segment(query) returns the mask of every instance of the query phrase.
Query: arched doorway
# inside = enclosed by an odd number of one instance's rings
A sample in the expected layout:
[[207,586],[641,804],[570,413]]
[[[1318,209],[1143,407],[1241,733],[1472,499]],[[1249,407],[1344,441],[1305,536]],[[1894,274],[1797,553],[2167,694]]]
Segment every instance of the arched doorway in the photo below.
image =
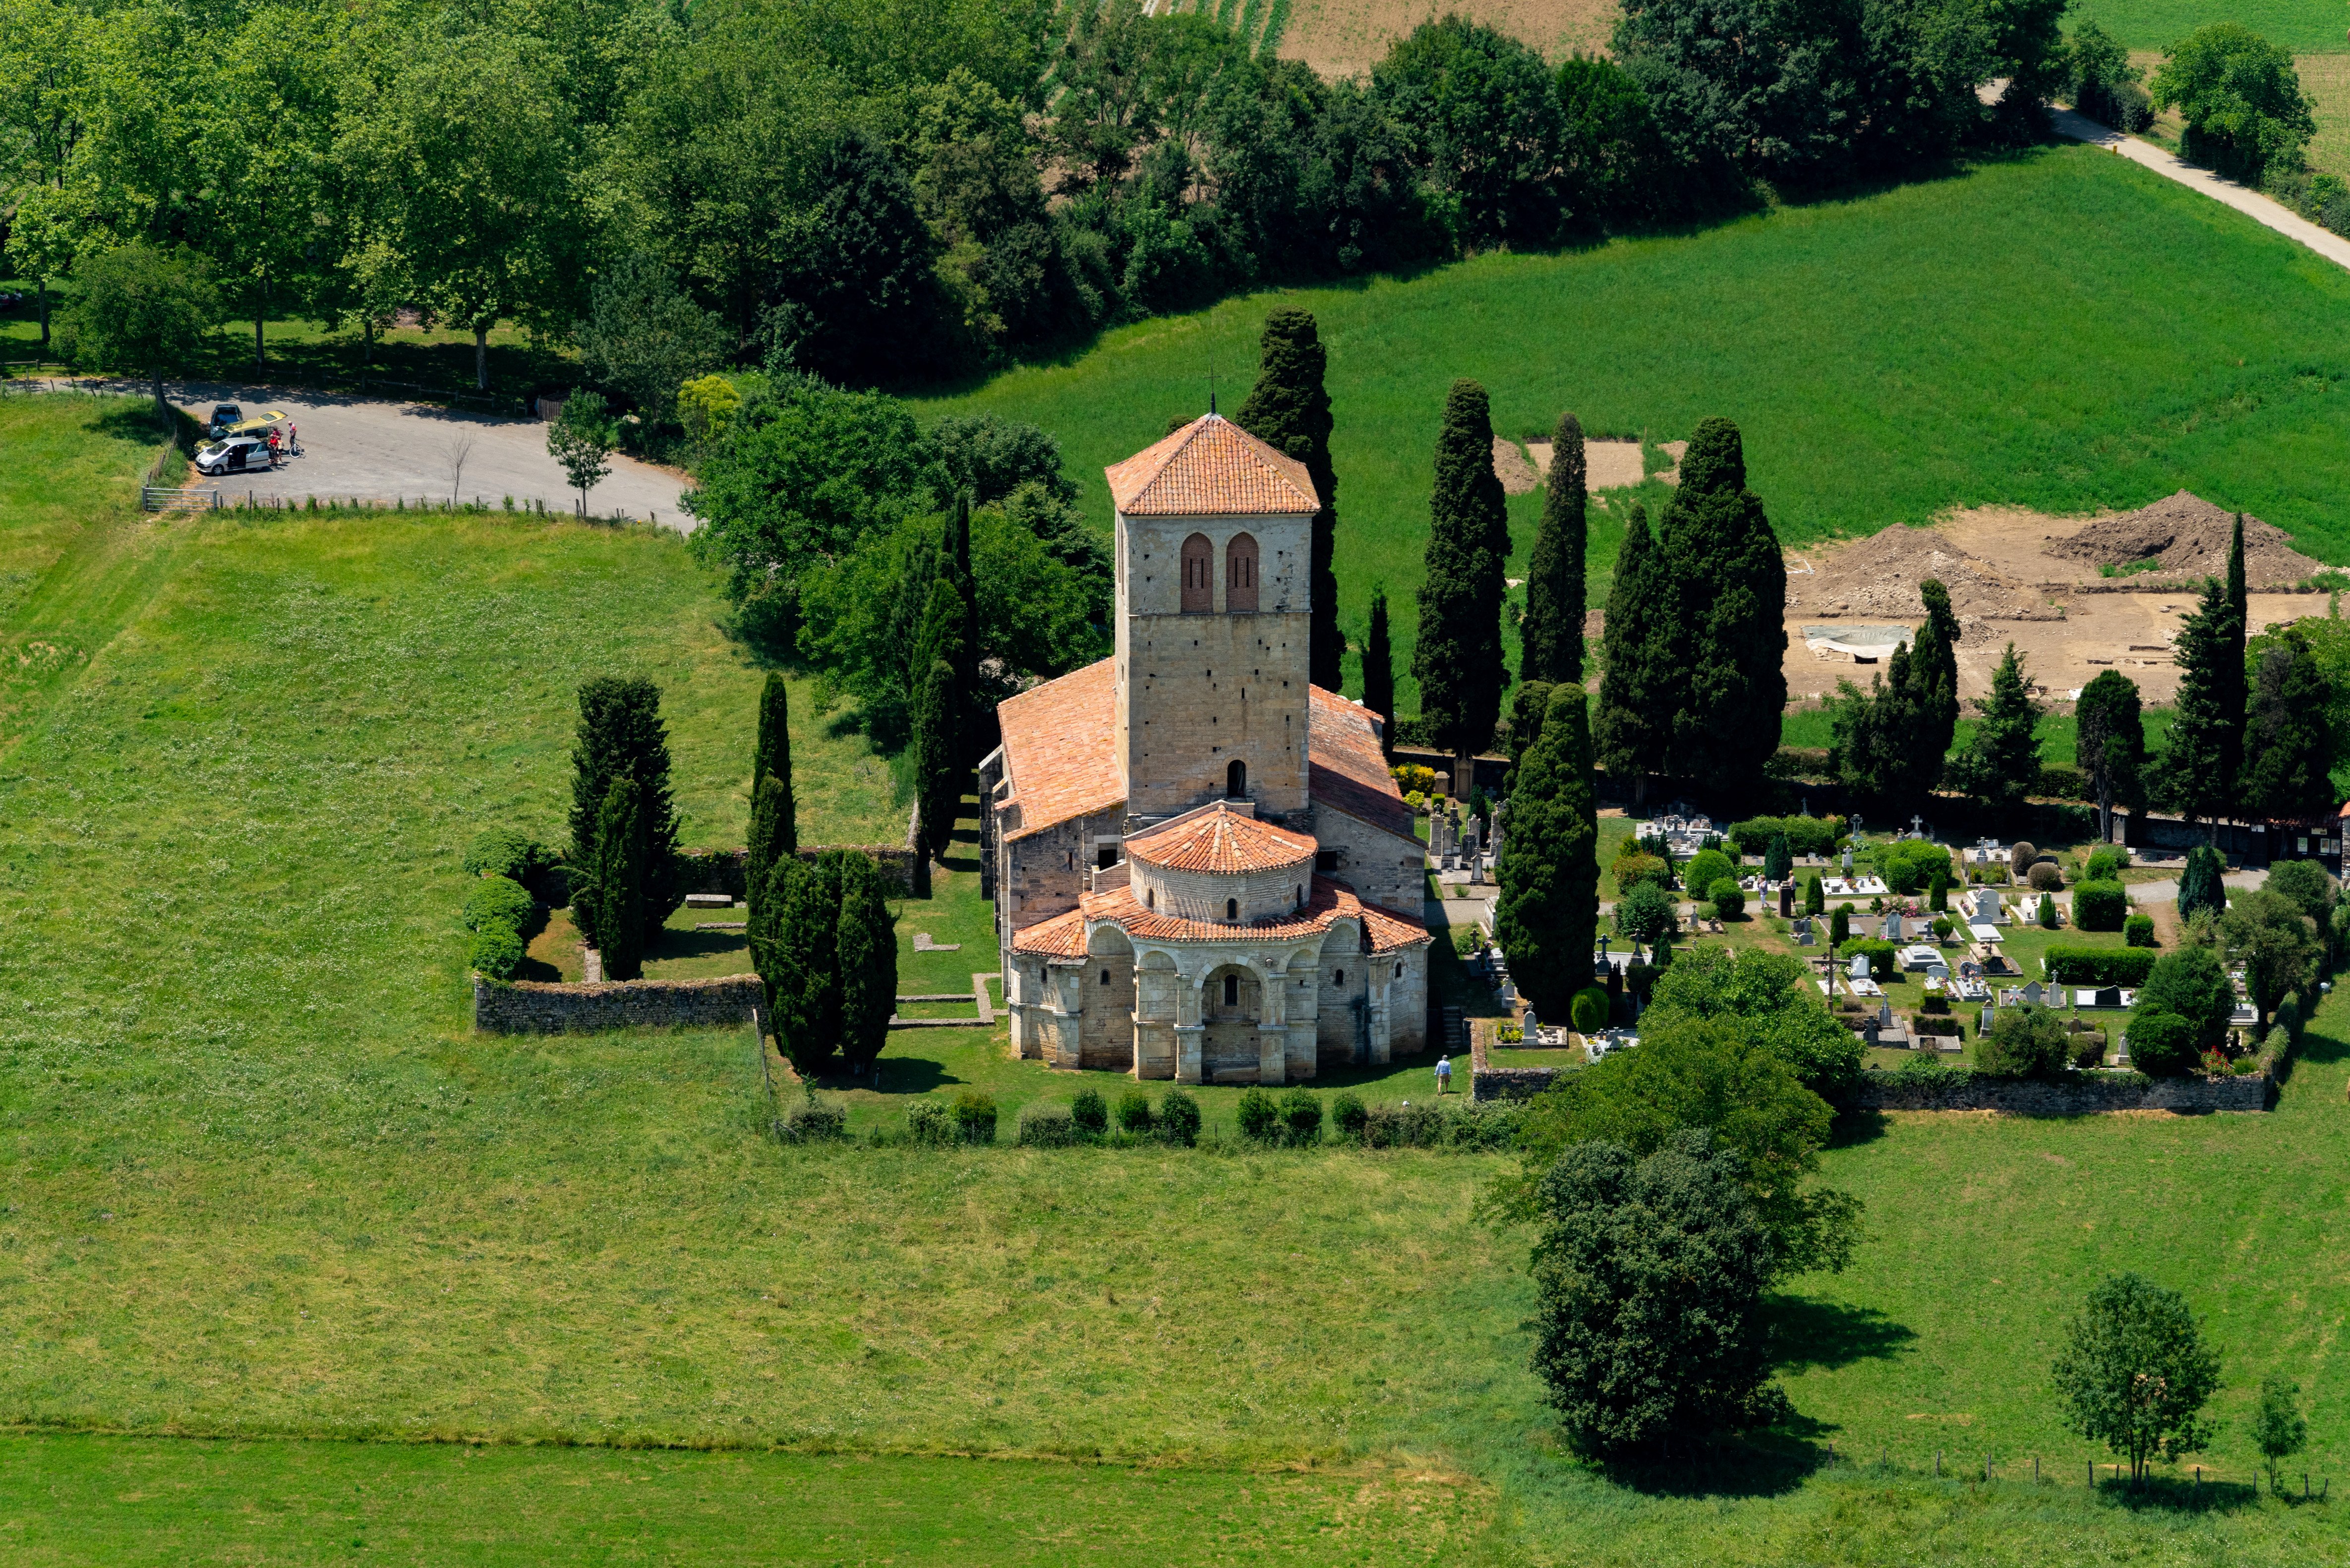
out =
[[1243,799],[1247,794],[1247,772],[1244,761],[1236,758],[1228,763],[1225,790],[1226,798]]
[[1210,972],[1202,981],[1201,1016],[1203,1027],[1201,1072],[1203,1082],[1215,1083],[1222,1073],[1226,1082],[1253,1081],[1260,1059],[1258,1032],[1262,1005],[1262,984],[1253,971],[1243,964],[1227,964]]
[[1226,610],[1231,613],[1255,612],[1258,608],[1258,545],[1253,536],[1244,533],[1234,536],[1228,545],[1226,554]]

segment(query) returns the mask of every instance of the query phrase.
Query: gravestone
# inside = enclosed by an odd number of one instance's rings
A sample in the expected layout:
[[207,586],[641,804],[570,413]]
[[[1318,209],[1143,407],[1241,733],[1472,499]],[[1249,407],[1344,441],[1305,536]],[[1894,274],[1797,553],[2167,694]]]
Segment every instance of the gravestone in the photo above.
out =
[[1903,926],[1901,915],[1897,911],[1890,911],[1886,915],[1883,929],[1883,938],[1887,940],[1899,941],[1903,939]]
[[1793,879],[1791,878],[1780,884],[1779,892],[1780,915],[1783,919],[1793,917],[1794,910],[1794,890]]
[[1847,846],[1842,852],[1841,866],[1843,875],[1847,879],[1851,877],[1854,862],[1853,850]]
[[1808,916],[1795,918],[1792,927],[1792,933],[1798,945],[1810,945],[1814,939],[1811,920]]
[[2035,981],[2028,983],[2022,988],[2022,998],[2026,1004],[2040,1005],[2046,993],[2040,982]]
[[1870,963],[1867,954],[1856,954],[1851,958],[1847,970],[1848,977],[1855,980],[1863,980],[1869,978]]

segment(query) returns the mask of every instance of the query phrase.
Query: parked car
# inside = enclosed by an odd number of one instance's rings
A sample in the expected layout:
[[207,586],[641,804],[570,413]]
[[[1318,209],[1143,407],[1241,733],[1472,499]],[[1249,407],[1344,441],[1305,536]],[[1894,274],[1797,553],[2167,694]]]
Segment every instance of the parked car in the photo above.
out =
[[244,417],[239,406],[228,403],[215,405],[206,427],[207,435],[217,441],[227,435],[234,426],[243,421]]
[[196,462],[198,471],[208,477],[231,472],[270,469],[274,464],[266,438],[237,437],[207,446],[199,452]]

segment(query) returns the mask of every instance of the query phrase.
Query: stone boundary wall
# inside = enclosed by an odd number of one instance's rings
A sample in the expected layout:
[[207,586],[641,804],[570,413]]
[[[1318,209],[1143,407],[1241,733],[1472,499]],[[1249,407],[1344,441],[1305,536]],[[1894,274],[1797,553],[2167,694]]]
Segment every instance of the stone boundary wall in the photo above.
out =
[[718,1027],[747,1023],[764,1001],[763,985],[755,974],[684,981],[643,981],[588,984],[519,981],[504,985],[477,975],[473,978],[474,1026],[477,1032],[511,1034],[593,1033],[632,1027]]
[[1562,1069],[1548,1067],[1523,1067],[1519,1068],[1473,1068],[1471,1075],[1471,1102],[1476,1103],[1529,1099],[1547,1090],[1555,1080]]
[[1905,1080],[1898,1074],[1867,1073],[1850,1104],[1853,1108],[1881,1110],[1983,1111],[2030,1116],[2069,1116],[2122,1111],[2159,1110],[2190,1114],[2220,1111],[2266,1111],[2272,1102],[2273,1079],[2267,1074],[2208,1078],[2198,1076],[2139,1081],[2127,1076],[2095,1075],[2054,1081],[1973,1076],[1949,1085]]

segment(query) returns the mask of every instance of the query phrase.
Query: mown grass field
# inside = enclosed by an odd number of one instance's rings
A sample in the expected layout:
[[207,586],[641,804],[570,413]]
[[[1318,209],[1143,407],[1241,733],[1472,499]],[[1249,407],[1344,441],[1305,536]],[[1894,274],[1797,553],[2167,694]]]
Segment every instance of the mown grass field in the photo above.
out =
[[[575,683],[608,668],[661,680],[691,840],[737,842],[755,670],[719,632],[716,587],[669,536],[494,517],[140,519],[99,507],[68,535],[5,630],[47,616],[86,654],[20,703],[0,758],[0,1542],[24,1561],[310,1561],[388,1548],[411,1560],[1047,1562],[1133,1541],[1167,1562],[2312,1562],[2346,1554],[2334,1515],[2223,1490],[2132,1505],[2074,1483],[2092,1453],[2063,1430],[2044,1385],[2063,1319],[2101,1269],[2137,1266],[2189,1292],[2227,1359],[2223,1433],[2202,1461],[2240,1483],[2251,1469],[2242,1417],[2262,1373],[2285,1369],[2314,1395],[2313,1470],[2327,1476],[2350,1442],[2331,1356],[2344,1320],[2341,1014],[2330,1006],[2276,1116],[2036,1124],[1906,1116],[1852,1129],[1825,1172],[1868,1199],[1871,1239],[1848,1275],[1795,1282],[1777,1306],[1783,1370],[1807,1427],[1705,1465],[1608,1476],[1563,1456],[1528,1372],[1526,1239],[1475,1222],[1471,1204],[1496,1157],[1332,1151],[776,1148],[745,1032],[481,1039],[465,1029],[459,852],[495,820],[560,831]],[[795,766],[810,836],[873,840],[896,821],[883,764],[796,710]],[[901,970],[910,991],[990,967],[980,907],[957,880],[910,919],[967,948]],[[891,1047],[897,1068],[999,1074],[1004,1099],[1076,1085],[991,1054],[976,1032]],[[1994,1457],[1992,1486],[1929,1479],[1934,1451]],[[263,1438],[444,1438],[451,1444],[238,1442]],[[1886,1474],[1826,1463],[1881,1453]]]
[[2327,0],[2071,0],[2066,11],[2066,26],[2093,20],[2132,49],[2161,50],[2209,22],[2234,21],[2297,53],[2343,52],[2345,47],[2345,28],[2350,26],[2342,6]]
[[[1460,376],[1483,382],[1504,435],[1543,433],[1570,407],[1593,432],[1679,438],[1713,413],[1742,424],[1752,483],[1789,542],[1926,521],[1946,508],[2005,502],[2063,514],[2138,505],[2182,486],[2276,522],[2323,559],[2350,560],[2350,521],[2340,506],[2350,421],[2350,275],[2209,200],[2094,150],[2066,146],[1868,194],[1765,213],[1690,234],[1615,242],[1581,254],[1486,256],[1416,278],[1259,295],[1118,330],[1067,362],[1011,371],[931,410],[985,409],[1053,429],[1098,522],[1110,511],[1100,469],[1157,439],[1170,417],[1204,411],[1211,369],[1233,407],[1256,363],[1256,339],[1268,307],[1293,301],[1315,311],[1331,351],[1342,622],[1360,636],[1370,587],[1384,580],[1395,600],[1401,710],[1418,709],[1408,670],[1436,431],[1447,387]],[[1513,575],[1522,575],[1539,512],[1540,492],[1513,499]],[[1617,534],[1594,529],[1595,563],[1611,562]]]

